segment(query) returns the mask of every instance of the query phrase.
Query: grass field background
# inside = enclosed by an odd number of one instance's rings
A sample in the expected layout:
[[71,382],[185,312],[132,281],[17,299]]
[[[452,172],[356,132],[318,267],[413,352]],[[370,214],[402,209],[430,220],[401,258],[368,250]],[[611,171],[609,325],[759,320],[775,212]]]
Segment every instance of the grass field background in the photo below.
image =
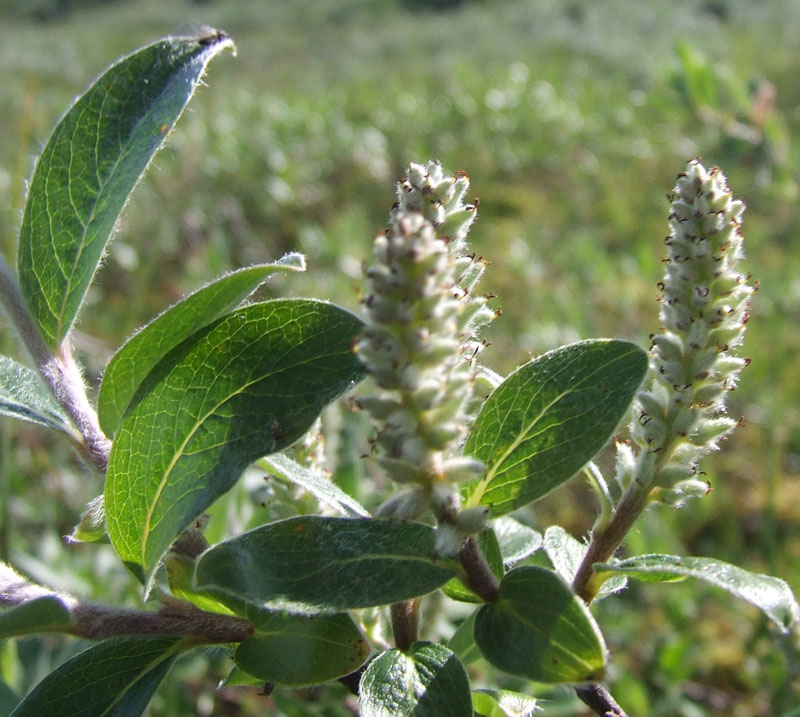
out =
[[[89,377],[95,380],[114,348],[134,329],[188,291],[228,269],[298,250],[308,255],[309,272],[269,284],[265,295],[314,295],[357,309],[362,265],[394,199],[393,188],[408,162],[439,158],[449,171],[466,170],[481,206],[470,244],[491,262],[482,284],[503,312],[486,336],[495,344],[483,354],[485,363],[504,374],[533,355],[581,337],[615,336],[646,344],[658,325],[656,296],[666,231],[667,193],[689,157],[722,166],[735,193],[748,204],[744,226],[748,269],[758,281],[744,353],[753,359],[728,403],[747,425],[702,465],[714,490],[680,511],[654,510],[631,536],[628,551],[712,556],[782,577],[800,591],[800,213],[798,209],[800,97],[800,5],[792,0],[673,2],[483,0],[435,9],[423,1],[351,0],[69,3],[0,1],[0,240],[11,258],[27,176],[56,119],[89,82],[118,56],[169,33],[195,32],[201,23],[229,31],[239,51],[214,61],[202,88],[132,198],[74,338]],[[596,606],[611,652],[610,686],[630,715],[738,715],[742,717],[800,715],[800,639],[778,638],[756,611],[697,583],[635,587]],[[2,554],[42,581],[100,599],[131,600],[130,587],[109,550],[63,544],[85,502],[101,490],[100,481],[75,464],[60,439],[5,422],[2,449]],[[206,660],[184,662],[153,703],[152,714],[343,714],[339,692],[280,694],[266,701],[247,691],[214,691]],[[0,647],[0,674],[20,694],[75,646],[52,641],[29,640]],[[541,528],[558,521],[579,537],[591,528],[594,501],[578,478],[525,516]],[[568,690],[546,691],[545,715],[577,714]],[[537,693],[543,688],[511,681],[507,685]],[[15,342],[5,330],[0,339],[11,353]],[[478,662],[473,675],[480,684],[486,669]]]

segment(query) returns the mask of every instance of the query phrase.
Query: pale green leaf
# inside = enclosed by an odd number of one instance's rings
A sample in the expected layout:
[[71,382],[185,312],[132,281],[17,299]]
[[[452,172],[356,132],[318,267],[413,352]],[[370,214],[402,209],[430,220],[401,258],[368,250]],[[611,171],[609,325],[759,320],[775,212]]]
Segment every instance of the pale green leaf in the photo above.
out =
[[473,706],[477,716],[484,717],[528,717],[540,709],[535,698],[521,693],[508,690],[496,690],[481,689],[473,691]]
[[128,197],[153,156],[161,146],[198,85],[208,62],[224,48],[233,46],[226,35],[212,31],[201,37],[172,37],[156,42],[120,60],[101,75],[65,114],[53,132],[37,162],[29,188],[20,233],[17,264],[21,290],[45,340],[51,348],[57,348],[70,330]]
[[499,544],[505,568],[508,569],[533,554],[542,547],[543,539],[541,533],[508,516],[505,516],[492,521],[492,526]]
[[70,627],[72,620],[70,609],[63,599],[55,595],[47,595],[27,601],[13,607],[0,611],[0,638],[4,638],[42,632],[64,632]]
[[435,530],[421,523],[308,516],[300,516],[262,526],[210,548],[198,560],[194,582],[198,589],[218,591],[257,605],[313,614],[394,603],[426,594],[438,588],[454,575],[453,565],[435,558]]
[[396,649],[384,652],[369,664],[361,679],[358,704],[360,717],[472,717],[473,713],[468,676],[462,664],[450,650],[442,645],[429,642],[415,642],[406,653]]
[[329,479],[302,466],[284,454],[277,453],[267,457],[262,460],[273,474],[309,492],[319,500],[343,515],[349,517],[355,517],[370,518],[370,513],[353,498],[343,491]]
[[682,557],[671,555],[652,554],[638,556],[612,563],[600,563],[593,565],[597,573],[623,574],[640,580],[654,582],[673,581],[677,578],[697,578],[718,587],[735,596],[748,602],[761,610],[785,632],[800,619],[800,607],[790,587],[785,581],[775,577],[754,573],[718,560],[702,557]]
[[476,616],[474,632],[476,644],[485,658],[496,667],[506,672],[540,682],[582,682],[600,679],[605,669],[606,648],[600,631],[584,603],[575,595],[561,577],[554,572],[538,566],[517,567],[505,575],[501,583],[499,601],[482,606]]
[[486,400],[465,445],[464,453],[485,462],[487,469],[484,477],[468,485],[464,491],[468,506],[489,505],[493,516],[502,515],[540,498],[571,477],[602,448],[627,410],[647,368],[647,354],[635,345],[622,341],[604,339],[580,342],[551,351],[522,366],[509,376]]
[[290,254],[275,263],[251,266],[226,275],[194,292],[159,315],[126,342],[113,357],[105,369],[97,400],[98,417],[103,430],[110,438],[114,435],[134,394],[152,368],[170,351],[196,331],[230,312],[276,271],[302,271],[306,267],[302,255]]
[[363,377],[363,369],[351,347],[362,324],[354,315],[330,304],[309,300],[278,300],[245,306],[196,332],[161,360],[141,386],[117,432],[110,455],[105,488],[106,525],[111,541],[123,561],[147,583],[172,540],[236,481],[247,466],[260,457],[286,448],[307,431],[324,407]]
[[78,435],[70,420],[37,373],[6,356],[0,356],[0,415],[5,415],[61,431],[76,439]]

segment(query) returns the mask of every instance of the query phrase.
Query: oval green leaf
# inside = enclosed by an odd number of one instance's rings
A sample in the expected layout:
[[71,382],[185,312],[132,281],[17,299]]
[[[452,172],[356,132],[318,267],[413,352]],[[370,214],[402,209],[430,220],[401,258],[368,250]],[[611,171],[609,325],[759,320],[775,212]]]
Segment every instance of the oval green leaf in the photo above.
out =
[[370,651],[369,646],[350,616],[346,614],[318,615],[314,616],[294,615],[281,611],[271,611],[250,607],[245,616],[255,625],[255,633],[238,645],[235,654],[236,664],[249,674],[266,682],[287,686],[305,686],[325,683],[355,671],[366,659]]
[[105,488],[106,525],[110,539],[121,558],[141,580],[148,582],[165,551],[181,531],[233,485],[245,468],[259,457],[286,448],[305,433],[324,407],[363,377],[363,370],[351,347],[362,324],[354,315],[333,305],[311,300],[278,300],[243,307],[199,331],[170,352],[146,377],[118,430],[110,455]]
[[474,631],[475,641],[482,654],[491,664],[508,673],[540,682],[586,682],[602,678],[606,657],[606,650],[602,635],[586,606],[571,590],[565,581],[553,571],[537,566],[523,566],[506,573],[500,585],[500,595],[497,602],[485,605],[477,613]]
[[721,561],[702,557],[682,557],[671,555],[651,554],[638,556],[612,563],[599,563],[594,565],[595,572],[625,575],[644,581],[653,582],[674,581],[676,577],[700,579],[750,603],[761,610],[785,632],[800,619],[800,608],[789,585],[779,578],[751,572]]
[[627,410],[647,368],[647,354],[630,342],[603,339],[580,342],[551,351],[518,368],[493,392],[484,404],[465,445],[464,453],[484,462],[487,466],[485,477],[466,486],[467,507],[481,505],[490,506],[492,515],[504,515],[543,496],[569,479],[602,448]]
[[21,289],[44,338],[51,348],[58,348],[73,323],[125,203],[156,151],[160,148],[197,86],[209,61],[232,42],[225,34],[212,31],[201,37],[166,38],[123,58],[98,78],[61,119],[36,164],[24,210],[18,250],[18,271]]
[[6,356],[0,356],[0,414],[37,424],[66,433],[77,442],[79,438],[79,434],[42,380],[38,373]]
[[226,275],[194,292],[159,315],[126,342],[115,354],[105,369],[97,400],[98,417],[103,430],[109,438],[114,435],[131,400],[145,378],[160,359],[195,332],[233,310],[275,271],[302,271],[305,267],[304,258],[298,254],[290,254],[275,263],[251,266]]
[[153,694],[165,676],[182,647],[181,637],[160,638],[123,637],[110,639],[94,645],[67,661],[39,682],[15,709],[11,717],[41,717],[45,715],[69,715],[73,717],[137,717],[145,710]]
[[49,595],[30,600],[0,612],[0,638],[4,638],[42,632],[66,632],[72,623],[72,619],[69,607],[64,600],[56,595]]
[[473,717],[473,710],[468,676],[463,666],[453,652],[442,645],[428,642],[415,642],[406,653],[396,649],[384,652],[371,662],[361,678],[358,704],[360,717]]
[[438,588],[455,574],[449,563],[435,558],[435,530],[430,526],[414,522],[402,523],[389,521],[301,516],[262,526],[212,547],[199,557],[194,580],[198,589],[218,591],[257,605],[311,614],[382,605],[403,601],[428,593]]

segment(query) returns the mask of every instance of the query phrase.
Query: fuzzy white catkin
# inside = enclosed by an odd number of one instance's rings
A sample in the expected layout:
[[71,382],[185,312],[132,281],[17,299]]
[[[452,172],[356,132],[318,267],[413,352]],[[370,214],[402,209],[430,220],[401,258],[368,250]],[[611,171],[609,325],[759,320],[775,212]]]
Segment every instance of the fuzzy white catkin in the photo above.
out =
[[660,332],[653,336],[650,352],[651,385],[637,396],[632,435],[645,453],[663,452],[658,473],[650,477],[660,489],[658,499],[680,503],[688,496],[702,494],[708,485],[695,479],[696,463],[701,456],[717,447],[719,440],[729,434],[738,423],[726,414],[725,396],[736,385],[740,371],[749,361],[737,355],[743,340],[753,288],[739,266],[743,256],[741,222],[744,204],[734,199],[725,177],[718,168],[707,169],[697,160],[692,160],[680,175],[670,198],[670,234],[666,240],[665,274],[661,284]]
[[[457,483],[478,476],[484,469],[482,462],[458,455],[471,419],[472,389],[475,378],[475,357],[483,346],[478,339],[479,330],[495,317],[484,296],[472,292],[484,269],[483,261],[466,253],[466,236],[476,214],[476,206],[463,202],[470,183],[465,174],[447,176],[438,162],[411,165],[397,188],[397,201],[390,215],[387,231],[374,240],[374,264],[365,269],[370,290],[363,301],[368,324],[355,349],[378,390],[356,402],[371,415],[378,428],[375,442],[380,466],[395,481],[416,486],[398,494],[383,505],[378,514],[408,519],[431,507],[437,516],[457,514],[460,506]],[[447,552],[457,541],[442,538],[441,550]]]

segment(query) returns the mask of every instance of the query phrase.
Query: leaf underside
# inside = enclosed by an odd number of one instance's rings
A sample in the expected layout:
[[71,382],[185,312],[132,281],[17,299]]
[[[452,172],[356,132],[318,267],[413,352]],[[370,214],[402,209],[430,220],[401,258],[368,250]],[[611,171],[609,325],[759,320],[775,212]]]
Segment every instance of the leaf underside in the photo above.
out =
[[644,581],[654,582],[673,581],[677,578],[696,578],[716,586],[762,610],[781,630],[786,631],[800,619],[800,608],[789,585],[779,578],[751,572],[734,565],[710,558],[698,557],[682,557],[671,555],[650,554],[638,556],[612,563],[594,565],[598,573],[608,572],[614,574],[625,575]]

